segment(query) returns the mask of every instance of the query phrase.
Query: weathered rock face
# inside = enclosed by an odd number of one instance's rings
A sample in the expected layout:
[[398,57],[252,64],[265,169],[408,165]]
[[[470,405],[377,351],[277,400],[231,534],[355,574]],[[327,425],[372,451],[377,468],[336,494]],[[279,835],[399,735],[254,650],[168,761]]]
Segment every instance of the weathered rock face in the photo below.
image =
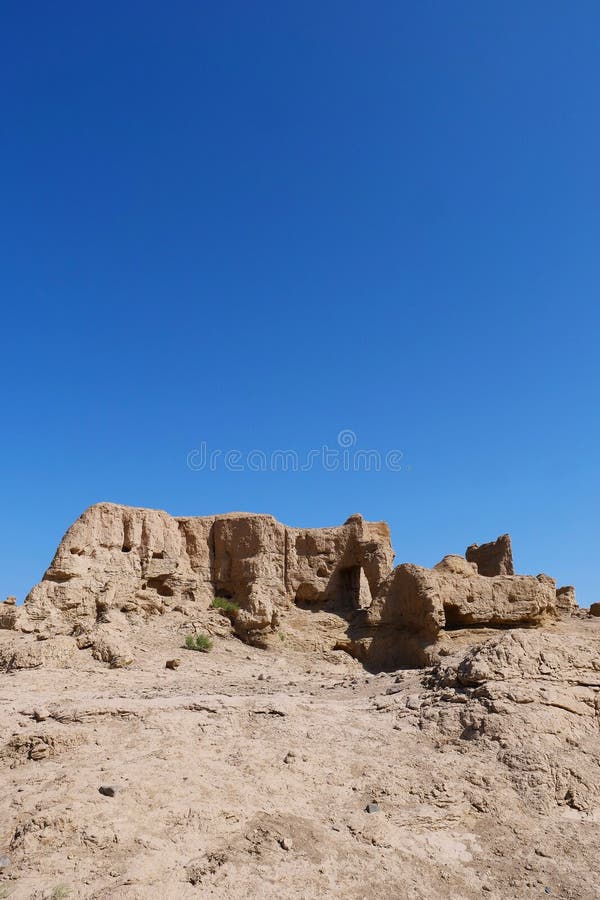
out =
[[465,554],[468,561],[477,564],[479,574],[488,577],[493,577],[499,575],[514,575],[514,568],[510,535],[504,533],[494,541],[480,545],[474,544],[468,547]]
[[425,632],[435,638],[441,628],[447,627],[536,625],[555,612],[555,591],[545,582],[529,576],[507,576],[485,577],[473,573],[449,571],[442,568],[427,569],[411,564],[403,564],[395,569],[385,592],[372,608],[373,619],[378,616],[380,622],[398,625],[412,631]]
[[194,604],[206,609],[217,595],[235,598],[242,608],[235,625],[241,631],[261,630],[276,623],[278,607],[294,601],[320,603],[346,592],[357,607],[361,604],[360,593],[376,593],[390,572],[393,556],[387,524],[366,522],[359,516],[353,516],[339,528],[309,529],[288,528],[270,516],[238,513],[209,517],[175,518],[161,511],[125,507],[104,503],[89,508],[67,531],[44,578],[29,594],[25,607],[26,615],[41,627],[67,632],[75,625],[86,627],[108,621],[115,612],[131,616],[165,612],[169,609],[193,610]]
[[216,596],[231,598],[241,607],[233,623],[239,635],[256,640],[276,627],[282,614],[293,606],[335,613],[348,623],[348,640],[337,644],[377,667],[428,663],[434,656],[442,631],[475,627],[535,626],[575,606],[573,588],[557,588],[550,576],[513,576],[510,538],[506,535],[489,545],[469,549],[472,559],[448,555],[432,569],[406,563],[392,570],[393,554],[388,526],[353,515],[340,527],[316,529],[290,528],[268,515],[233,513],[220,516],[175,518],[164,512],[102,503],[89,508],[67,531],[44,578],[30,593],[23,608],[17,609],[12,601],[0,605],[0,627],[49,635],[68,634],[113,666],[129,665],[133,656],[122,636],[128,623],[173,610],[192,617],[195,610],[207,610]]
[[0,629],[13,629],[17,627],[17,613],[16,598],[10,595],[0,606]]
[[447,666],[440,665],[430,676],[434,694],[431,704],[421,709],[419,727],[426,732],[434,732],[438,741],[456,738],[490,749],[525,803],[545,814],[557,804],[574,810],[587,811],[597,808],[600,797],[600,772],[597,760],[598,725],[597,718],[599,676],[598,668],[599,636],[597,628],[574,629],[563,621],[551,630],[518,630],[501,632],[481,644],[473,646]]
[[564,586],[556,589],[556,606],[560,613],[569,615],[577,609],[575,586]]
[[[378,627],[379,633],[369,648],[372,657],[378,653],[381,645],[384,657],[391,653],[394,642],[390,637],[390,632],[399,631],[403,633],[398,643],[404,657],[414,664],[426,664],[434,658],[434,649],[442,630],[476,627],[514,627],[539,625],[556,616],[556,595],[554,583],[548,583],[545,577],[517,576],[483,576],[476,573],[474,565],[460,556],[448,556],[431,570],[410,563],[396,567],[368,612],[369,625]],[[387,641],[381,640],[387,632]]]

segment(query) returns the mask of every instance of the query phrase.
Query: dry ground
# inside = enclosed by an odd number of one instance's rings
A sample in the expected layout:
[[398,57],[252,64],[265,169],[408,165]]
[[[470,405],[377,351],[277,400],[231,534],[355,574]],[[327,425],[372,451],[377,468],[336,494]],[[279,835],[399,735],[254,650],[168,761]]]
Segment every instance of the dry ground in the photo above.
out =
[[[79,650],[62,657],[49,640],[46,666],[19,670],[7,663],[6,646],[28,649],[33,638],[0,632],[6,672],[0,675],[0,857],[0,897],[171,900],[175,898],[422,898],[595,898],[600,896],[600,786],[598,709],[593,657],[600,644],[597,622],[555,626],[549,638],[561,652],[565,642],[588,649],[586,677],[557,671],[542,652],[541,672],[529,673],[529,633],[518,632],[519,667],[487,680],[476,671],[474,685],[466,688],[453,682],[453,673],[408,670],[372,676],[343,652],[326,651],[337,624],[324,615],[288,620],[268,650],[253,649],[236,640],[215,612],[202,623],[216,635],[214,649],[206,654],[181,649],[189,626],[166,616],[130,635],[136,661],[127,669],[111,669]],[[179,670],[165,670],[166,659],[181,658]],[[115,797],[99,793],[100,786],[118,787]],[[467,652],[456,635],[457,661]],[[478,639],[506,640],[506,635],[487,634]]]

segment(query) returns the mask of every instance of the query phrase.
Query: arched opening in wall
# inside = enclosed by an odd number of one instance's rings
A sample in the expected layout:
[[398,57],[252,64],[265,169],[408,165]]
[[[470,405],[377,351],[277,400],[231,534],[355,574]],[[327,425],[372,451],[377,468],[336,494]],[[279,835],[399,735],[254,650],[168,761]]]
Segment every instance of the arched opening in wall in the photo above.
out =
[[340,594],[341,605],[353,610],[366,609],[372,604],[372,598],[369,584],[362,566],[352,566],[341,569],[339,574]]
[[359,642],[363,639],[371,640],[372,636],[367,611],[373,602],[368,579],[361,565],[349,566],[332,566],[327,578],[322,577],[317,570],[313,581],[313,570],[306,573],[307,580],[294,586],[295,609],[300,611],[295,615],[288,611],[290,632],[297,646],[304,646],[312,652],[319,649],[326,653],[340,651],[351,654],[361,661],[364,648]]
[[457,630],[465,627],[464,617],[461,612],[458,606],[450,604],[444,604],[445,626],[445,630]]
[[371,604],[372,600],[370,589],[365,573],[361,566],[349,566],[337,570],[332,576],[324,591],[320,585],[309,582],[302,583],[296,588],[295,603],[298,608],[309,610],[314,612],[321,611],[334,614],[347,619],[354,616],[357,611],[368,608]]
[[[451,631],[476,628],[481,629],[510,630],[514,625],[513,623],[504,621],[494,621],[493,614],[488,621],[475,619],[472,614],[457,605],[446,603],[444,604],[445,624],[445,631]],[[521,622],[519,627],[529,627],[526,622]],[[530,624],[534,626],[535,622]]]
[[131,552],[134,543],[133,524],[130,520],[126,519],[123,525],[123,531],[122,552],[127,553]]
[[358,609],[368,609],[372,604],[373,599],[370,586],[364,569],[361,566],[360,571],[357,602],[358,602]]

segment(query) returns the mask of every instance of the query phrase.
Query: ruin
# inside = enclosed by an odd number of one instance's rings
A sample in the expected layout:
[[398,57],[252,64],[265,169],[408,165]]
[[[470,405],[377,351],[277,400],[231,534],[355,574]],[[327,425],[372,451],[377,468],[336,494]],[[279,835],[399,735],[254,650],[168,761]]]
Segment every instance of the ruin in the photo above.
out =
[[494,541],[486,543],[482,545],[474,544],[468,547],[465,554],[467,561],[475,563],[479,574],[488,577],[492,577],[500,575],[514,575],[514,568],[510,535],[506,534],[500,536]]
[[45,575],[18,609],[11,600],[0,607],[0,627],[51,635],[76,635],[80,638],[100,626],[115,622],[120,626],[170,611],[193,617],[194,610],[207,610],[216,596],[234,599],[240,608],[233,627],[241,638],[256,643],[277,628],[281,615],[291,608],[326,611],[337,615],[347,624],[345,638],[335,644],[375,668],[388,668],[402,664],[423,665],[433,660],[444,632],[475,627],[535,626],[577,609],[573,587],[558,589],[552,577],[514,575],[510,537],[505,534],[492,543],[470,546],[465,557],[449,555],[431,569],[407,563],[395,567],[388,525],[353,515],[340,527],[304,529],[285,526],[270,515],[239,513],[202,517],[173,517],[162,511],[101,503],[88,508],[66,532]]

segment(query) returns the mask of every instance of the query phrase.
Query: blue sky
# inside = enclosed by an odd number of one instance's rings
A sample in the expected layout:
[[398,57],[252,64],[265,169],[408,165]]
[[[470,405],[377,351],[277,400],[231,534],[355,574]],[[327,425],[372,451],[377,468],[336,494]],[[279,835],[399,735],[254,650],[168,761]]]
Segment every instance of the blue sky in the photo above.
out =
[[[23,597],[44,571],[64,530],[90,504],[102,499],[199,515],[234,510],[269,512],[291,525],[335,525],[356,511],[391,524],[397,560],[432,565],[444,555],[510,530],[519,572],[547,573],[576,586],[582,606],[599,599],[599,365],[600,11],[596,3],[547,0],[386,2],[167,2],[34,3],[5,6],[0,41],[2,102],[0,256],[2,391],[0,593]],[[336,443],[341,429],[355,432],[355,449],[402,450],[402,471],[266,471],[193,470],[186,461],[193,448],[305,452]]]

